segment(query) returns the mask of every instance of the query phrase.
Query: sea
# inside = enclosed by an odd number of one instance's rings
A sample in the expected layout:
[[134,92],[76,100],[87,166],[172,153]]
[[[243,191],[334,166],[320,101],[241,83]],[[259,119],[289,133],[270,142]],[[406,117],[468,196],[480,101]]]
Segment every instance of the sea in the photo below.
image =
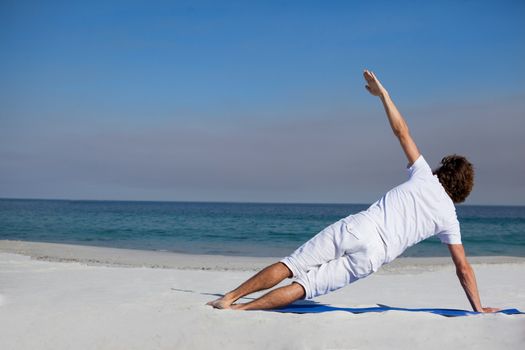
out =
[[[304,242],[330,224],[342,218],[367,208],[369,204],[295,204],[261,203],[173,202],[65,200],[0,199],[0,239],[59,243],[197,254],[282,257],[289,254]],[[486,256],[493,255],[525,257],[525,206],[485,206],[459,205],[456,209],[461,226],[462,240],[468,255]],[[403,256],[416,257],[448,256],[448,250],[437,238],[432,237],[408,249]]]

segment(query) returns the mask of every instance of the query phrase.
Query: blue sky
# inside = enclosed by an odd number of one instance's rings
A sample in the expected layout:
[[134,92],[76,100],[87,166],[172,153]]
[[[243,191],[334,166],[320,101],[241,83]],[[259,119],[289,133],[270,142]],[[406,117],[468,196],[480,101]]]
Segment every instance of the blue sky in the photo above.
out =
[[477,168],[476,188],[467,204],[525,204],[525,139],[521,136],[525,130],[525,4],[521,1],[460,1],[442,2],[260,1],[107,1],[4,1],[0,5],[0,197],[39,198],[299,202],[371,202],[405,179],[405,159],[389,128],[379,102],[364,91],[361,71],[368,66],[381,78],[405,116],[423,154],[434,167],[447,152],[469,156]]

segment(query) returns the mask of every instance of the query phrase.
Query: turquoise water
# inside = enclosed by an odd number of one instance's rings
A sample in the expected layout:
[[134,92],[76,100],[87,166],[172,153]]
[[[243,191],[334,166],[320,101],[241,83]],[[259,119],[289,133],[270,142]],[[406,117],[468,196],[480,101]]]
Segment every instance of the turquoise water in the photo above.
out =
[[[277,204],[233,203],[159,202],[111,201],[29,200],[0,199],[0,239],[52,242],[139,249],[208,254],[262,256],[284,256],[325,227],[343,217],[367,208],[365,204]],[[458,206],[457,211],[461,225],[463,242],[469,255],[492,255],[525,256],[525,206]],[[448,254],[447,248],[434,237],[407,250],[404,256],[444,256]]]

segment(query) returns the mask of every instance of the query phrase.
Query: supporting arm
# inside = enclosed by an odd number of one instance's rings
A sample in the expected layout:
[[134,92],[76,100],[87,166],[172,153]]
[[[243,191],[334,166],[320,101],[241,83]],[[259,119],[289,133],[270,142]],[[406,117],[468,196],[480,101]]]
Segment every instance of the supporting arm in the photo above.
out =
[[463,246],[462,244],[449,244],[448,246],[454,263],[456,267],[456,273],[460,282],[471,305],[473,310],[479,312],[495,312],[500,309],[487,307],[487,308],[482,307],[478,290],[475,274],[471,266],[467,261]]

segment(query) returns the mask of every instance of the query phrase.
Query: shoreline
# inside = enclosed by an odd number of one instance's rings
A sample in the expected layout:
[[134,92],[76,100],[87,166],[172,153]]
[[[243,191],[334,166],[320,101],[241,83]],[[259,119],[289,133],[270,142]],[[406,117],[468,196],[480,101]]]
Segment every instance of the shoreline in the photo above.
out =
[[[183,253],[106,247],[70,244],[9,240],[0,240],[0,253],[6,253],[24,255],[36,260],[54,262],[74,262],[87,265],[117,267],[139,267],[186,270],[249,271],[259,270],[272,263],[278,261],[280,257],[259,257],[193,254]],[[453,266],[450,257],[401,257],[382,267],[377,273],[388,272],[393,272],[418,269],[425,270],[435,270],[436,268]],[[525,257],[501,256],[473,256],[468,258],[472,265],[491,264],[525,264]]]

